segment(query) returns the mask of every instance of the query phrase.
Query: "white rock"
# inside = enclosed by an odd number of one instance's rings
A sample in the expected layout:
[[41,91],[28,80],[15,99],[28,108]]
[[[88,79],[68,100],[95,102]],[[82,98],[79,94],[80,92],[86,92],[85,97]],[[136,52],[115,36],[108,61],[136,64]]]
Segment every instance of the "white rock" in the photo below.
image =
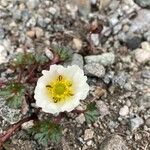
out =
[[36,37],[39,38],[43,36],[44,34],[44,32],[42,28],[36,27],[35,30]]
[[22,124],[22,129],[28,129],[32,127],[33,127],[34,123],[33,120],[31,120]]
[[82,41],[78,38],[74,38],[73,40],[74,48],[78,51],[80,51],[82,47]]
[[55,15],[57,11],[54,7],[50,7],[49,10],[49,12],[53,15]]
[[150,61],[150,51],[149,51],[142,49],[136,49],[135,52],[135,59],[140,63],[144,63]]
[[142,42],[141,45],[142,49],[143,49],[150,52],[150,43],[148,42]]
[[53,53],[48,49],[45,49],[45,55],[51,60],[52,60],[54,56],[53,57]]
[[143,124],[144,122],[142,118],[138,116],[137,116],[134,118],[130,119],[131,125],[131,130],[134,131],[135,130]]
[[96,4],[97,0],[91,0],[92,5],[93,4]]
[[100,9],[104,9],[108,7],[111,1],[112,0],[101,0],[99,1],[100,5],[99,4],[100,8]]
[[33,9],[34,9],[39,5],[40,1],[41,0],[27,0],[27,4],[28,8]]
[[126,105],[122,107],[119,112],[119,115],[125,117],[123,116],[127,116],[129,112],[129,109],[127,105]]
[[85,117],[83,113],[81,114],[77,117],[76,116],[76,121],[81,124],[83,124],[85,121]]
[[0,64],[7,62],[6,60],[7,54],[7,52],[4,46],[2,45],[0,45]]
[[75,19],[77,11],[78,11],[78,9],[77,5],[73,4],[66,4],[67,11],[68,9],[73,19],[74,18]]
[[99,41],[99,34],[91,34],[91,39],[92,43],[96,46],[98,46],[100,42]]
[[93,138],[94,134],[94,131],[91,129],[86,129],[84,133],[84,139],[85,141]]

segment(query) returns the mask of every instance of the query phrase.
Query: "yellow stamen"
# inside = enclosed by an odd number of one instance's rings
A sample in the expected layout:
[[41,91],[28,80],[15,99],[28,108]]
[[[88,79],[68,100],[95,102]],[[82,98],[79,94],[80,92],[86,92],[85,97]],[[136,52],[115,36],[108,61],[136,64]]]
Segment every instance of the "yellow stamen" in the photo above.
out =
[[54,103],[62,103],[64,102],[72,96],[74,95],[73,93],[73,89],[72,85],[73,85],[72,81],[68,79],[61,75],[60,75],[51,82],[47,85],[46,84],[46,89],[49,97],[53,100]]

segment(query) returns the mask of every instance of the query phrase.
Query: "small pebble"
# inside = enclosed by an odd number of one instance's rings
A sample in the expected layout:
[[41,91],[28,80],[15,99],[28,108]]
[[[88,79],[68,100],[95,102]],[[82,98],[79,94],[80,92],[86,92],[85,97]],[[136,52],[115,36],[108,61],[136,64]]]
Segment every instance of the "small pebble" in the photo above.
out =
[[129,111],[129,109],[127,105],[126,105],[122,107],[119,112],[119,115],[123,117],[128,115]]
[[84,139],[85,141],[93,138],[94,136],[94,131],[91,129],[86,129],[84,133]]

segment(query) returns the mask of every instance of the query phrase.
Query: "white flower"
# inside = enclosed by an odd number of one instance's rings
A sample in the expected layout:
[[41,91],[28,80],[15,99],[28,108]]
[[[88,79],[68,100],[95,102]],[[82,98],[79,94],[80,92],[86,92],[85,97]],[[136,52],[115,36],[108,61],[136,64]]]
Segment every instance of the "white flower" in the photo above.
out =
[[85,99],[89,91],[89,86],[86,82],[87,78],[84,74],[83,70],[82,70],[76,65],[66,67],[66,68],[61,65],[52,65],[49,71],[43,70],[42,72],[43,76],[42,76],[38,79],[36,87],[34,93],[35,93],[34,97],[36,101],[36,106],[41,107],[43,111],[48,113],[57,114],[60,112],[68,111],[69,112],[71,111],[80,104],[80,100],[81,100]]

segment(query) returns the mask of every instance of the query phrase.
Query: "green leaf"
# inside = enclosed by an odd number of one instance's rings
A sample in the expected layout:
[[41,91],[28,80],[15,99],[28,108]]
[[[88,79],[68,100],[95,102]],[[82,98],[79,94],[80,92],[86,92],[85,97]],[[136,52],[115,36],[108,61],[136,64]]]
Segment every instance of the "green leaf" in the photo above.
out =
[[72,55],[71,51],[67,48],[63,46],[56,46],[52,49],[59,55],[61,61],[63,61],[68,60],[71,56]]
[[87,105],[87,108],[85,112],[85,118],[87,123],[90,124],[94,122],[95,122],[99,115],[99,113],[96,107],[96,104],[95,103],[91,103]]
[[54,123],[49,120],[45,120],[41,122],[39,122],[34,126],[31,128],[29,132],[33,135],[34,135],[34,138],[40,143],[44,145],[49,143],[47,142],[51,141],[50,140],[55,143],[58,143],[60,141],[62,133],[62,127],[59,125]]
[[42,64],[48,62],[48,58],[41,53],[35,53],[37,54],[29,52],[27,53],[18,53],[15,57],[15,58],[12,63],[13,63],[15,67],[17,67],[21,65],[27,66],[28,65],[32,65],[36,63],[38,63]]
[[9,107],[14,108],[16,109],[21,107],[22,103],[24,97],[25,89],[23,85],[19,83],[9,83],[5,86],[7,87],[2,88],[0,91],[0,96],[4,97],[6,99],[6,103]]

